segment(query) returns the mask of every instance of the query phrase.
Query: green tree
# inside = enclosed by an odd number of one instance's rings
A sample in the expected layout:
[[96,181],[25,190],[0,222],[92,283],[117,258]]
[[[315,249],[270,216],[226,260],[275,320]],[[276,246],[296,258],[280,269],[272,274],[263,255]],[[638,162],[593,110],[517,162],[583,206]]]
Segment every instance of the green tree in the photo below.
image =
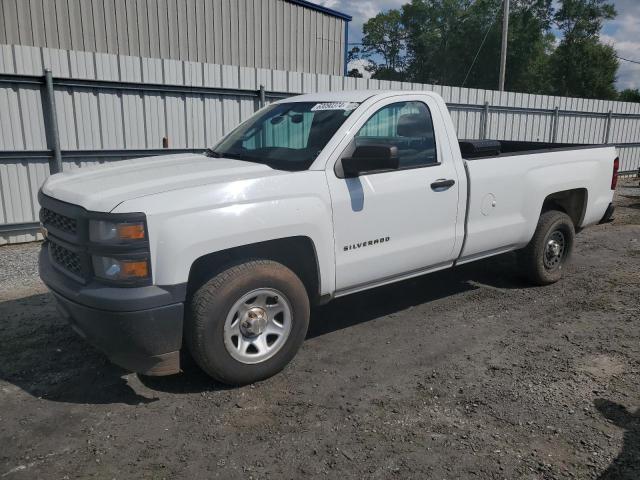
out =
[[[347,65],[349,65],[352,61],[360,58],[361,49],[357,47],[354,47],[347,52]],[[359,70],[358,68],[352,68],[347,73],[347,77],[363,78],[363,74]]]
[[[369,69],[375,78],[398,80],[404,79],[405,53],[405,30],[401,20],[401,16],[399,10],[389,10],[389,11],[381,13],[370,19],[363,25],[363,55],[372,62]],[[377,63],[374,59],[379,58],[383,61]]]
[[[460,59],[456,62],[451,55],[457,54],[455,44],[459,42],[459,37],[464,31],[465,23],[471,16],[469,11],[472,5],[470,0],[413,0],[408,4],[402,6],[402,22],[406,29],[406,36],[408,59],[407,70],[411,80],[429,83],[448,84],[461,83]],[[467,38],[470,44],[476,41],[480,44],[480,39],[474,38]]]
[[[498,83],[503,0],[412,0],[400,9],[382,13],[371,19],[364,26],[364,53],[375,62],[368,70],[377,78],[399,79],[427,83],[495,89]],[[613,48],[600,42],[599,35],[604,21],[614,18],[616,13],[610,0],[510,0],[510,16],[505,89],[513,91],[601,98],[617,98],[614,86],[618,65]],[[551,25],[556,25],[562,36],[557,48]]]
[[619,93],[619,99],[620,101],[631,102],[635,102],[640,103],[640,90],[638,89],[625,89]]
[[615,17],[616,13],[613,5],[604,0],[562,0],[560,8],[555,14],[554,19],[563,36],[562,41],[550,56],[550,67],[555,93],[559,95],[591,98],[616,99],[615,82],[618,66],[615,50],[611,46],[600,43],[599,35],[604,21]]
[[[496,88],[498,82],[502,15],[502,0],[414,0],[402,8],[402,19],[407,31],[408,71],[410,78],[416,81],[486,88]],[[551,0],[511,0],[511,6],[506,88],[512,90],[544,91],[549,85],[547,58],[552,46],[553,37],[549,33],[552,9]]]
[[559,95],[589,98],[616,99],[617,95],[615,87],[615,82],[618,64],[613,47],[600,43],[598,37],[582,39],[570,42],[563,40],[551,56],[550,62],[554,87],[554,93]]
[[[550,92],[552,84],[549,60],[549,56],[552,51],[555,38],[551,32],[552,6],[551,0],[524,0],[512,2],[513,8],[509,21],[509,31],[507,55],[507,63],[505,87],[507,90],[541,94]],[[498,18],[498,26],[502,21],[502,13]]]
[[354,60],[356,60],[360,58],[361,50],[359,47],[356,46],[347,51],[347,61],[348,63]]
[[554,16],[554,20],[563,35],[563,41],[572,41],[593,38],[598,36],[602,28],[603,21],[615,18],[616,12],[614,6],[606,0],[561,0],[560,8],[556,12]]

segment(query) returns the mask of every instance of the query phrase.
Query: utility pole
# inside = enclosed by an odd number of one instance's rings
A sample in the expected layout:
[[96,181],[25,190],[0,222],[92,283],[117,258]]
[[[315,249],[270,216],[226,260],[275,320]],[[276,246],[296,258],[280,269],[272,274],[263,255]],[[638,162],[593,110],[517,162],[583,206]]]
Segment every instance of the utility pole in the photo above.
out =
[[501,55],[500,62],[499,85],[499,91],[504,91],[505,78],[506,60],[507,49],[508,31],[509,9],[509,0],[503,0],[503,23],[502,32]]

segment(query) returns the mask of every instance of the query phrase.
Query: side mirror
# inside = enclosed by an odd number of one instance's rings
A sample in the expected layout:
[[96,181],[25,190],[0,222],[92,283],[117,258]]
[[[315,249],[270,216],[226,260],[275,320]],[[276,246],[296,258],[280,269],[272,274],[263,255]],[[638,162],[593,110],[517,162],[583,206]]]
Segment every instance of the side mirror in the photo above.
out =
[[397,170],[399,167],[399,161],[398,150],[396,146],[382,145],[364,145],[357,147],[351,157],[342,159],[342,168],[346,177],[355,177],[365,173],[376,173],[386,171]]

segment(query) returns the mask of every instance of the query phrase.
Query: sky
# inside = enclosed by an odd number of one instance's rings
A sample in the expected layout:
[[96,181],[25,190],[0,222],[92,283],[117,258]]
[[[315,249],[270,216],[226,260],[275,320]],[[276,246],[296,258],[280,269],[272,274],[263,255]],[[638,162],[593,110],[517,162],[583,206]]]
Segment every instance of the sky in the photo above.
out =
[[[606,22],[603,28],[601,38],[603,42],[610,44],[616,49],[618,56],[633,60],[640,61],[640,0],[612,0],[619,15],[614,20]],[[360,42],[362,35],[362,26],[365,21],[380,12],[399,7],[410,0],[316,0],[314,2],[353,16],[353,20],[350,24],[349,31],[349,42]],[[620,65],[616,85],[619,90],[630,88],[640,88],[640,64],[633,63],[620,60]],[[351,69],[360,65],[350,65]],[[364,73],[361,67],[360,71]]]

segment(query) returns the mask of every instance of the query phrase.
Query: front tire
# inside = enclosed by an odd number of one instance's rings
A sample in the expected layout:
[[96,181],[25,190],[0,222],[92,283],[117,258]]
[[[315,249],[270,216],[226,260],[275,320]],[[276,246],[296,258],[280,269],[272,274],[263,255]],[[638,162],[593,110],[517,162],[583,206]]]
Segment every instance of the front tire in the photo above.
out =
[[253,260],[229,267],[200,287],[193,295],[185,330],[187,345],[196,363],[210,376],[223,383],[231,385],[244,385],[265,379],[281,371],[293,358],[302,344],[307,333],[310,312],[309,299],[304,285],[295,273],[280,263],[269,260]]
[[565,213],[555,210],[550,210],[542,213],[539,219],[537,227],[533,237],[527,246],[519,252],[520,265],[525,276],[533,283],[537,285],[546,285],[557,282],[562,276],[564,269],[572,254],[575,240],[575,230],[571,218]]

